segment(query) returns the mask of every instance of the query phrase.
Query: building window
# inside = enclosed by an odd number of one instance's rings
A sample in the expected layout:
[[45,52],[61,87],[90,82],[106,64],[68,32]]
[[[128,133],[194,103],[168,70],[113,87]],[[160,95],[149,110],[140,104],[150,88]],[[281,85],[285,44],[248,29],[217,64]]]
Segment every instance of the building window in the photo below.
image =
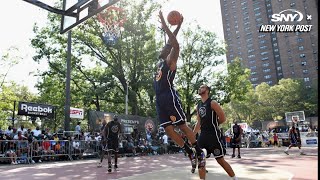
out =
[[250,60],[249,63],[251,64],[255,63],[255,60]]
[[252,74],[250,75],[254,75],[258,73],[254,71],[250,73]]
[[297,38],[297,42],[303,42],[303,39],[301,38]]
[[278,52],[279,50],[277,47],[275,50],[274,48],[274,52]]
[[306,74],[308,73],[308,70],[303,70],[303,73]]
[[262,40],[258,43],[262,44],[266,42],[265,40]]
[[248,52],[249,53],[253,52],[255,50],[253,49],[249,49]]
[[277,70],[280,71],[281,69],[281,67],[277,67]]
[[307,78],[304,78],[305,83],[306,82],[310,81],[309,77],[305,77]]
[[250,69],[252,70],[256,69],[256,66],[251,66]]
[[267,63],[263,63],[262,65],[263,67],[267,67],[271,64]]
[[298,49],[300,50],[304,50],[304,46],[299,46]]
[[299,58],[304,58],[305,57],[305,53],[304,55],[303,53],[299,55],[301,57]]
[[251,81],[257,81],[259,79],[257,78],[251,78]]
[[260,60],[264,61],[270,59],[267,57],[265,57]]
[[264,55],[268,54],[269,53],[265,51],[266,52],[262,52],[259,54]]
[[262,71],[266,73],[271,71],[271,69],[265,69]]
[[271,77],[271,75],[267,75],[263,77],[266,79],[270,79]]
[[260,49],[266,49],[268,47],[266,46],[260,46]]
[[300,65],[304,66],[308,63],[305,61],[304,61],[300,63],[302,64]]

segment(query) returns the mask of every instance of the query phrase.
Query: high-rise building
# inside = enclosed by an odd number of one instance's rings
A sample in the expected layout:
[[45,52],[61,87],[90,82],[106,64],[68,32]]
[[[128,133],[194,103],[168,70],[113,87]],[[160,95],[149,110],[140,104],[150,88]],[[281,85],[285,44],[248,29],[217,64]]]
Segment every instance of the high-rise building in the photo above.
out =
[[[304,81],[307,88],[317,84],[318,80],[318,11],[317,0],[225,0],[220,0],[222,17],[223,21],[224,35],[227,46],[227,62],[230,63],[237,57],[241,60],[243,65],[251,70],[250,80],[254,86],[264,82],[270,85],[276,85],[280,79],[285,78],[300,79]],[[259,32],[260,25],[282,25],[280,24],[303,25],[312,25],[311,32]],[[278,14],[282,11],[293,14],[295,18],[293,22],[272,22],[272,14]],[[296,11],[302,12],[303,18],[300,22],[299,15],[295,15]]]

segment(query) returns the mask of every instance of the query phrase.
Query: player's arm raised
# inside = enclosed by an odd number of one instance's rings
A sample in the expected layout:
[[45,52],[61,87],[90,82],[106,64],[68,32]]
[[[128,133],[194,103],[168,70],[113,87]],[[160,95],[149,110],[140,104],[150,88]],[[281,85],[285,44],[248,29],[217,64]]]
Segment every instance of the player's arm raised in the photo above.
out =
[[218,123],[221,124],[225,122],[226,120],[225,114],[222,108],[221,107],[216,101],[212,100],[211,103],[211,109],[215,111],[217,113],[218,119]]
[[170,43],[172,47],[171,51],[166,60],[167,63],[171,71],[177,70],[176,69],[176,65],[179,55],[179,44],[175,36],[170,30],[167,25],[165,21],[161,9],[159,12],[159,15],[162,25],[163,28],[167,34],[169,38]]

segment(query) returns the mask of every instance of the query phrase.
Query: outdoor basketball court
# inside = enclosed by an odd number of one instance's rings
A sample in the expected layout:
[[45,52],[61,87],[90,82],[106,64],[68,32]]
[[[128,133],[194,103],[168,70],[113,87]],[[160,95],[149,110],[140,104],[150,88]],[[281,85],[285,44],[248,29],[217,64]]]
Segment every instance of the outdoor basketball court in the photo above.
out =
[[[189,162],[183,154],[177,154],[173,155],[166,155],[119,158],[119,170],[108,174],[106,161],[102,168],[96,168],[98,159],[92,160],[70,161],[61,162],[43,163],[24,165],[12,165],[0,166],[0,179],[20,180],[29,179],[69,180],[72,179],[90,179],[103,180],[107,179],[130,180],[195,180],[199,179],[197,173],[193,174],[190,171],[190,167]],[[242,149],[242,159],[235,158],[231,160],[230,156],[226,156],[226,160],[230,163],[239,179],[246,180],[316,180],[318,176],[318,148],[316,147],[303,148],[307,155],[300,157],[298,149],[292,149],[291,154],[287,155],[283,153],[283,148],[262,148]],[[208,169],[207,179],[229,180],[230,179],[213,158],[207,159]],[[228,149],[228,153],[231,153],[231,149]]]

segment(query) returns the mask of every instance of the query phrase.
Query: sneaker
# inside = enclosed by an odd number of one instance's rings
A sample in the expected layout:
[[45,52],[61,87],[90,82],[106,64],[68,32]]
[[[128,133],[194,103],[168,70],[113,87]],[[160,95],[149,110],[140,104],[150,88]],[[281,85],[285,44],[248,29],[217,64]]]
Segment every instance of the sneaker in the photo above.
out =
[[234,158],[235,156],[236,155],[232,154],[231,158]]
[[97,166],[98,168],[101,167],[102,167],[102,163],[100,161]]
[[41,163],[43,161],[39,160],[38,162]]
[[115,171],[117,168],[118,170],[118,167],[116,163],[114,166]]
[[300,155],[307,155],[303,152],[301,152]]
[[191,162],[192,167],[191,172],[192,173],[194,173],[197,165],[197,157],[194,149],[192,147],[193,153],[194,154],[189,154],[188,156]]
[[205,167],[206,163],[207,150],[206,149],[202,149],[203,152],[202,152],[200,156],[198,156],[198,166]]
[[112,168],[110,164],[108,167],[108,172],[111,172],[112,170]]
[[36,162],[33,160],[31,160],[31,163],[34,164]]
[[237,158],[241,158],[240,154],[239,156],[238,154]]
[[288,155],[290,154],[286,151],[283,152]]

